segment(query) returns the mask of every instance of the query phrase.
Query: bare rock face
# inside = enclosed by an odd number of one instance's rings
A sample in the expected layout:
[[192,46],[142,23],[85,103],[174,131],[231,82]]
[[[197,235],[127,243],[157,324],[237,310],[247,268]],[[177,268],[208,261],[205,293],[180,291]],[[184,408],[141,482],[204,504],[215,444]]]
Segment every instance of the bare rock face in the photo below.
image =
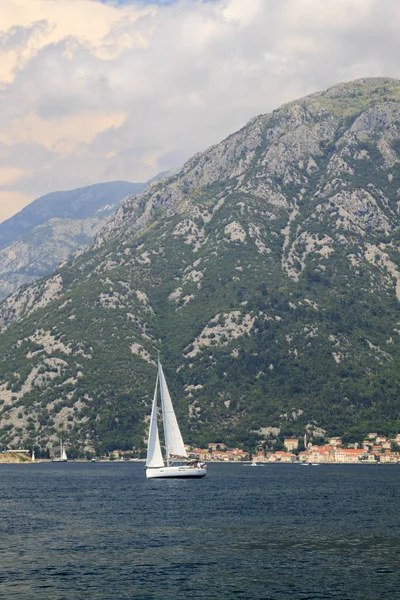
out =
[[[400,205],[400,81],[380,78],[346,83],[288,104],[270,114],[260,116],[222,142],[190,159],[179,172],[151,184],[144,193],[126,200],[98,232],[99,223],[87,221],[79,235],[96,234],[93,242],[49,277],[10,295],[0,307],[1,343],[0,376],[0,442],[18,444],[27,442],[50,445],[60,436],[79,449],[141,448],[146,434],[157,353],[160,349],[187,441],[221,438],[255,444],[254,432],[274,430],[300,436],[312,424],[313,430],[339,434],[352,429],[398,427],[399,407],[400,315],[399,215]],[[4,269],[18,261],[17,251],[9,247]],[[33,264],[39,260],[20,243],[19,250]]]

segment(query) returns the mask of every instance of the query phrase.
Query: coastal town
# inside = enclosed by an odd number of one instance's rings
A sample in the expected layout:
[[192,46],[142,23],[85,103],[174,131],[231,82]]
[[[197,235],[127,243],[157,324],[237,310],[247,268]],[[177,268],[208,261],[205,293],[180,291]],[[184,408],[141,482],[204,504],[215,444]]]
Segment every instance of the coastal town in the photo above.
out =
[[366,463],[371,464],[396,464],[400,462],[400,433],[392,438],[376,433],[369,433],[362,443],[348,443],[344,445],[340,437],[329,437],[324,445],[318,445],[308,442],[305,435],[302,446],[306,449],[299,451],[300,443],[300,438],[284,438],[284,450],[266,451],[265,444],[260,443],[255,453],[251,454],[239,448],[230,449],[223,443],[211,443],[204,449],[186,446],[189,457],[205,462],[246,462],[250,460],[254,463],[292,463],[315,464],[331,463],[344,464]]
[[[341,437],[328,437],[323,445],[307,441],[306,435],[302,438],[283,438],[283,450],[269,451],[265,441],[261,441],[253,453],[244,450],[240,448],[231,448],[222,442],[208,443],[204,449],[185,444],[185,448],[189,459],[205,463],[215,462],[234,463],[240,462],[257,464],[274,463],[327,464],[400,464],[400,433],[393,437],[389,437],[375,433],[369,433],[361,443],[343,443]],[[86,457],[92,461],[144,461],[143,451],[121,450],[115,450],[102,457]],[[9,449],[0,452],[0,462],[35,462],[35,458],[30,449]],[[48,458],[41,458],[41,461],[51,461],[50,454]],[[82,460],[82,458],[72,458],[72,460]]]

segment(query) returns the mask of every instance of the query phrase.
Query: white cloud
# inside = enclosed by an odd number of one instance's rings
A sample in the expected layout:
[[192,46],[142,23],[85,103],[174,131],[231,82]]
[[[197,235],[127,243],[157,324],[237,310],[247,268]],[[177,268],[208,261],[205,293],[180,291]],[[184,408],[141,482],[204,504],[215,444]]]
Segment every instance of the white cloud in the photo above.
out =
[[9,145],[16,143],[25,143],[32,144],[37,143],[54,152],[62,155],[78,151],[89,143],[101,132],[107,129],[121,126],[128,116],[124,113],[101,110],[88,110],[75,113],[61,114],[46,119],[42,111],[38,114],[31,112],[18,117],[9,123],[0,134],[0,142]]
[[399,55],[400,3],[396,0],[215,0],[178,0],[170,4],[138,2],[107,4],[94,0],[9,0],[0,4],[0,159],[1,219],[19,208],[21,203],[48,192],[112,179],[145,180],[160,171],[179,165],[193,153],[217,142],[256,115],[271,110],[286,101],[352,78],[381,75],[396,77],[400,75]]
[[0,223],[8,218],[13,214],[21,210],[30,201],[29,197],[17,191],[4,191],[0,189]]

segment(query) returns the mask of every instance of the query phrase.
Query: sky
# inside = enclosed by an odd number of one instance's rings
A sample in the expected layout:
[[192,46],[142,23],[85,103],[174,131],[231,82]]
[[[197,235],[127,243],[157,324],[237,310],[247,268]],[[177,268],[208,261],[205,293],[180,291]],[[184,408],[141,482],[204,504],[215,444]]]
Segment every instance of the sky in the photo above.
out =
[[368,76],[387,76],[400,78],[400,0],[0,0],[0,221],[9,217],[35,198],[55,190],[70,189],[110,180],[145,181],[160,172],[180,166],[192,155],[225,138],[256,116],[270,111],[284,103],[341,82]]

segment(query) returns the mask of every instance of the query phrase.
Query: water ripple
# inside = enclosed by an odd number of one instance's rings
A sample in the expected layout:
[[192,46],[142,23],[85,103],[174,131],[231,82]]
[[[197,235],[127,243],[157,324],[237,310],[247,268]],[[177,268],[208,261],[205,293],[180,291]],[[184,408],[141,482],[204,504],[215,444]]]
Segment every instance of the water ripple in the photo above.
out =
[[211,465],[206,479],[199,481],[146,481],[139,464],[42,464],[22,468],[18,465],[0,465],[0,600],[235,600],[377,600],[397,597],[399,586],[397,558],[400,550],[400,531],[397,511],[400,486],[397,467],[372,467],[330,466],[307,470],[285,465],[272,465],[259,469],[244,469],[239,465]]

